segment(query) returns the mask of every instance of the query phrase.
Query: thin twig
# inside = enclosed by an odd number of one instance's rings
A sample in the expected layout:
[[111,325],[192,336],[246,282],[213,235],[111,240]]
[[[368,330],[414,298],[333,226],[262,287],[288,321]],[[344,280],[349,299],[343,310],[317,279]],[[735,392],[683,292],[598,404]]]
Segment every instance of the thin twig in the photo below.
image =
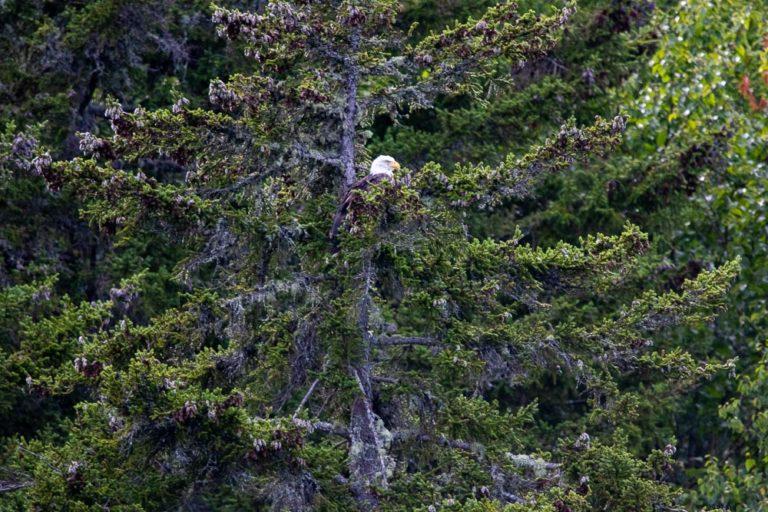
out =
[[26,453],[34,456],[40,460],[56,473],[63,476],[63,472],[50,463],[49,459],[48,459],[42,455],[27,449],[22,445],[18,443],[18,449]]
[[313,392],[315,388],[319,381],[319,377],[313,381],[313,382],[304,396],[301,401],[293,415],[292,418],[296,418],[303,407]]

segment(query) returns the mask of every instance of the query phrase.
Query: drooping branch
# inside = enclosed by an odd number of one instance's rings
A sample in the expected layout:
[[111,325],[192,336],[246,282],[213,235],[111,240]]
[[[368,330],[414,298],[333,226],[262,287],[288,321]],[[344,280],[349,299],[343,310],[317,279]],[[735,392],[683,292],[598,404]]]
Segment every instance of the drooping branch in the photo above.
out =
[[386,59],[366,72],[370,75],[395,77],[400,85],[375,92],[360,101],[360,109],[367,115],[382,111],[393,112],[402,105],[407,105],[411,108],[429,108],[440,94],[460,91],[482,70],[493,64],[501,57],[510,61],[518,68],[547,54],[558,42],[561,29],[575,12],[575,4],[570,4],[554,15],[546,17],[539,17],[530,12],[521,15],[515,2],[506,1],[487,10],[479,20],[470,20],[426,37],[403,55],[397,55]]
[[569,124],[564,125],[555,137],[551,138],[519,159],[514,155],[509,155],[503,163],[497,167],[482,165],[470,165],[460,166],[448,176],[435,164],[428,165],[417,178],[416,184],[428,194],[438,196],[454,207],[471,207],[479,209],[491,209],[507,198],[522,199],[533,193],[536,184],[545,176],[570,168],[577,160],[603,156],[620,142],[625,123],[623,117],[617,117],[610,121],[598,118],[593,126],[586,128],[578,128]]

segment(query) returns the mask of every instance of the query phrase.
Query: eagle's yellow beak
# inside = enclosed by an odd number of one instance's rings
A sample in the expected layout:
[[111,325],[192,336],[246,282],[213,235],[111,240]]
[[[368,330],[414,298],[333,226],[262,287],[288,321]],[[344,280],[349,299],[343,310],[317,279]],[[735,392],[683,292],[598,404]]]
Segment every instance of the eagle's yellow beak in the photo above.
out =
[[395,161],[391,164],[391,168],[396,171],[397,171],[401,169],[401,165],[396,161]]

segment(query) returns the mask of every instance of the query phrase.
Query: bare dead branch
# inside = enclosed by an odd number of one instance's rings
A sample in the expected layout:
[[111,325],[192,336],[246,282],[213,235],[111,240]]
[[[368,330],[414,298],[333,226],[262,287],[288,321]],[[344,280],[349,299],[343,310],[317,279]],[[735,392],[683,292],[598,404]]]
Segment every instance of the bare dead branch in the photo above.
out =
[[312,383],[307,392],[302,399],[292,417],[296,418],[299,413],[313,392],[319,381],[319,379],[315,379]]

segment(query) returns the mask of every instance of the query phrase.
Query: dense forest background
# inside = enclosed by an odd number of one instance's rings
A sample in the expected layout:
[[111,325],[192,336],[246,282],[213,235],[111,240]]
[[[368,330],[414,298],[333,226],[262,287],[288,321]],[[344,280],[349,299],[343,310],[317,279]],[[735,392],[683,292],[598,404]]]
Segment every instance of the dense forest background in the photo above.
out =
[[[0,510],[304,510],[543,511],[768,510],[768,222],[766,218],[768,147],[768,4],[760,0],[581,0],[576,4],[538,0],[299,1],[0,0],[0,495]],[[408,179],[363,195],[339,241],[326,239],[340,191],[350,189],[344,171],[349,110],[340,111],[352,67],[360,70],[359,111],[352,129],[352,170],[361,177],[376,154],[393,155]]]

